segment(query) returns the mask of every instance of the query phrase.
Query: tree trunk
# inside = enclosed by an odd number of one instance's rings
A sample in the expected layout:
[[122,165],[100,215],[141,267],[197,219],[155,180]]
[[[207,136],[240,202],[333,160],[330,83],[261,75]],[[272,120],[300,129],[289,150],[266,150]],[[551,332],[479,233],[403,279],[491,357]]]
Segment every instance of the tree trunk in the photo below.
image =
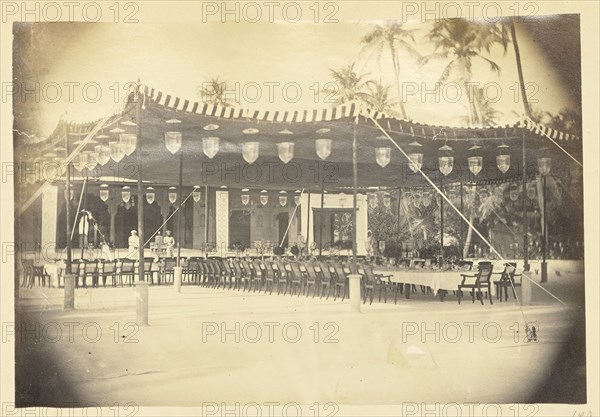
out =
[[404,105],[403,99],[403,95],[401,89],[400,78],[400,70],[398,61],[395,53],[395,49],[390,45],[390,52],[392,56],[392,59],[394,70],[396,81],[396,85],[398,97],[399,105],[402,117],[404,120],[408,120]]
[[471,243],[473,230],[473,226],[470,226],[473,224],[474,220],[474,216],[471,214],[469,217],[469,227],[466,238],[463,250],[463,258],[465,258],[468,256]]

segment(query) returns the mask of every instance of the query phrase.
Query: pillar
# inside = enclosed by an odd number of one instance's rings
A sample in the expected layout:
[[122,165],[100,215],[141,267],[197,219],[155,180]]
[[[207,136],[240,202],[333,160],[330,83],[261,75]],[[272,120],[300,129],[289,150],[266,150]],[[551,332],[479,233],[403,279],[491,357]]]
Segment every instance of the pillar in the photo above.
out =
[[41,235],[41,239],[40,241],[43,254],[51,254],[56,250],[55,245],[57,233],[58,199],[58,186],[48,184],[45,189],[42,195]]
[[229,195],[228,191],[216,191],[216,208],[215,212],[216,214],[215,218],[216,222],[216,240],[217,252],[220,254],[224,254],[227,250],[229,242],[228,243],[229,235]]

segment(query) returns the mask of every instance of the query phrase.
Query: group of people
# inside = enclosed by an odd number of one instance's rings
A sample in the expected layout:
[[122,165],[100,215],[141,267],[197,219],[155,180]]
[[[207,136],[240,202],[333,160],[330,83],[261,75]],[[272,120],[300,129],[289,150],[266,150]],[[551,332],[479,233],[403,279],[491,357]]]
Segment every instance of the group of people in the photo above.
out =
[[[173,252],[175,245],[175,241],[170,230],[167,230],[164,238],[159,230],[156,235],[153,250],[156,257],[173,257]],[[129,251],[127,257],[131,259],[138,259],[138,251],[140,246],[140,242],[138,234],[136,230],[132,230],[128,240],[128,247]]]

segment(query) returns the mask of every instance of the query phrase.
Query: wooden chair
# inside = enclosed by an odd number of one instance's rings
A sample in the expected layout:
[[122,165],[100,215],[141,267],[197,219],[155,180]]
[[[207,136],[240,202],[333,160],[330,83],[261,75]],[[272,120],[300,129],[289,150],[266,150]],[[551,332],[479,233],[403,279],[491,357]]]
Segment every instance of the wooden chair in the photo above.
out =
[[117,268],[117,260],[103,260],[100,262],[102,267],[100,274],[102,278],[103,287],[106,287],[106,282],[108,277],[110,277],[112,282],[111,283],[113,287],[116,285],[118,275]]
[[35,282],[35,276],[33,260],[29,259],[22,259],[23,273],[23,280],[21,284],[22,287],[32,288]]
[[460,304],[462,296],[462,289],[471,289],[472,300],[473,304],[475,300],[475,291],[477,291],[477,296],[483,306],[484,305],[482,290],[486,291],[491,304],[493,304],[491,293],[491,282],[490,280],[493,268],[491,262],[480,262],[478,272],[475,274],[461,274],[462,280],[458,287],[458,303]]
[[95,260],[83,260],[83,270],[81,274],[80,274],[82,278],[83,282],[83,287],[87,289],[87,279],[89,276],[92,280],[92,287],[98,287],[98,262]]
[[291,295],[293,295],[296,287],[298,291],[298,298],[303,289],[303,284],[306,279],[306,275],[302,273],[300,267],[299,262],[293,261],[288,264],[291,278]]
[[311,284],[313,287],[313,298],[315,297],[317,290],[317,285],[318,277],[316,272],[312,263],[307,262],[299,264],[299,269],[301,273],[304,277],[304,285],[303,292],[305,292],[308,298]]
[[284,286],[284,296],[287,292],[289,283],[288,274],[282,261],[275,261],[272,265],[276,277],[277,289],[278,296],[281,292],[281,286]]
[[341,293],[342,295],[342,302],[344,301],[346,293],[347,287],[347,276],[343,268],[342,264],[336,262],[330,265],[330,272],[335,273],[334,292],[334,302]]
[[162,272],[163,281],[165,284],[172,283],[173,283],[174,279],[174,269],[176,265],[177,267],[177,259],[174,257],[168,257],[163,259],[164,262],[163,267],[161,272]]
[[239,261],[239,262],[243,272],[242,282],[243,284],[243,291],[250,290],[254,284],[254,279],[256,275],[251,264],[247,260],[243,259]]
[[[378,301],[381,302],[381,292],[384,291],[384,303],[387,303],[387,290],[389,289],[393,290],[395,295],[394,299],[395,305],[397,301],[397,290],[392,286],[390,281],[391,275],[375,274],[371,265],[364,265],[362,268],[364,273],[363,278],[364,278],[363,283],[364,294],[363,299],[363,304],[365,304],[367,299],[367,295],[370,294],[370,304],[372,304],[374,293],[378,292]],[[388,281],[384,281],[386,277]]]
[[151,283],[149,284],[154,284],[154,272],[156,271],[152,271],[152,266],[154,262],[154,258],[150,257],[145,257],[144,260],[144,277],[145,281]]
[[122,258],[120,261],[120,270],[119,279],[122,287],[123,285],[123,278],[129,278],[129,286],[133,285],[134,278],[135,272],[135,261],[131,259],[126,258]]
[[320,272],[320,280],[319,284],[320,290],[320,298],[322,298],[323,292],[326,287],[327,289],[327,295],[326,299],[328,299],[330,295],[333,288],[334,276],[332,276],[329,268],[329,264],[325,262],[321,262],[315,265],[315,270],[318,276]]
[[[511,288],[515,299],[517,298],[515,290],[515,287],[520,287],[522,284],[522,274],[515,274],[517,265],[516,262],[507,262],[503,271],[502,272],[492,273],[492,275],[499,275],[501,276],[499,280],[494,282],[496,289],[496,298],[502,302],[502,290],[504,290],[504,296],[506,302],[508,299],[508,288]],[[515,277],[519,277],[519,282],[515,281]]]
[[272,294],[273,288],[278,279],[275,272],[273,268],[273,263],[269,261],[266,261],[261,264],[264,266],[265,278],[264,277],[265,285],[265,294],[268,290],[270,295]]

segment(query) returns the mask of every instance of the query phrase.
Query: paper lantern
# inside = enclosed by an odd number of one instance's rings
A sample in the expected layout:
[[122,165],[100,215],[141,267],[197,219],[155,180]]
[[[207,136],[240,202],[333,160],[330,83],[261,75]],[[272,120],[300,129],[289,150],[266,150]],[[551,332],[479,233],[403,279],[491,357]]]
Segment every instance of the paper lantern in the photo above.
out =
[[438,158],[439,168],[440,172],[445,176],[449,175],[452,172],[453,168],[453,164],[454,158],[451,156],[443,156]]
[[316,139],[315,143],[316,151],[317,155],[323,160],[325,160],[330,156],[332,148],[332,143],[331,139],[326,139],[320,138],[322,139]]
[[264,207],[268,202],[268,193],[266,190],[262,190],[260,196],[260,202]]
[[252,164],[258,159],[259,153],[259,142],[247,142],[243,144],[242,154],[244,159],[247,163]]
[[384,207],[389,209],[391,206],[391,195],[388,193],[384,193],[383,198]]
[[497,155],[496,158],[497,166],[498,170],[504,174],[509,170],[510,166],[510,155]]
[[210,159],[211,159],[218,153],[219,147],[219,138],[217,137],[204,137],[203,140],[203,151],[206,156]]
[[410,161],[409,164],[409,168],[415,173],[419,171],[421,169],[423,160],[423,154],[419,153],[412,153],[408,155]]
[[279,157],[281,161],[285,164],[286,164],[292,160],[294,155],[294,143],[292,142],[283,142],[277,144]]
[[96,161],[97,161],[99,165],[103,166],[110,161],[111,155],[111,150],[109,146],[107,145],[99,145],[95,146],[95,151]]
[[241,200],[242,204],[246,207],[249,203],[250,202],[249,189],[245,188],[246,189],[242,189]]
[[131,194],[130,187],[128,186],[124,186],[123,188],[122,186],[121,198],[122,196],[122,201],[127,204],[128,203],[129,203],[131,198]]
[[551,158],[545,157],[543,158],[538,158],[538,167],[539,173],[543,176],[550,174],[551,168]]
[[122,145],[123,149],[123,152],[128,156],[132,154],[135,151],[137,143],[137,136],[134,134],[133,134],[124,133],[120,134],[120,141]]
[[173,154],[177,153],[181,149],[182,143],[182,136],[181,132],[165,132],[164,136],[165,138],[165,145],[169,152]]
[[108,200],[109,196],[109,185],[107,184],[102,184],[100,187],[99,195],[101,200],[104,202],[105,202]]
[[377,194],[373,193],[369,193],[371,194],[368,194],[368,200],[369,206],[373,209],[375,209],[378,205],[378,199]]
[[195,202],[197,203],[200,201],[201,197],[201,191],[199,186],[197,185],[193,187],[192,197]]
[[116,162],[120,162],[123,158],[125,155],[122,144],[118,141],[110,141],[109,144],[111,158]]
[[391,148],[387,147],[378,147],[380,148],[375,148],[376,160],[377,164],[383,168],[385,168],[389,163],[391,159]]
[[301,204],[301,197],[302,191],[298,190],[295,191],[294,202],[296,206],[297,206]]
[[172,205],[173,204],[177,201],[177,194],[176,187],[172,187],[174,186],[170,187],[169,186],[168,199]]
[[482,168],[482,157],[469,157],[468,159],[468,163],[469,169],[475,176],[477,175],[481,172]]
[[153,203],[155,200],[155,192],[153,187],[148,187],[146,193],[146,200],[148,203],[149,204],[153,204]]
[[287,202],[287,192],[285,191],[280,191],[279,196],[279,203],[282,207],[286,206]]

